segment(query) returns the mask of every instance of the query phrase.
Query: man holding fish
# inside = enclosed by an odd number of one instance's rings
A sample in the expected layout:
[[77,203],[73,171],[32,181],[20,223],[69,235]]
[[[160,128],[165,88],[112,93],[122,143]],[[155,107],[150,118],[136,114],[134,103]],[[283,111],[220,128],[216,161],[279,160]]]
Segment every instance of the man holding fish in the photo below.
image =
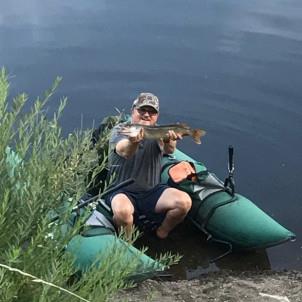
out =
[[113,218],[114,222],[118,228],[123,227],[128,235],[131,231],[132,225],[145,226],[155,230],[157,236],[162,239],[166,238],[172,229],[184,219],[191,207],[192,202],[190,197],[187,193],[160,183],[161,161],[163,154],[169,154],[173,153],[176,147],[176,141],[187,135],[191,135],[196,143],[200,143],[200,137],[206,133],[202,130],[198,129],[194,130],[185,125],[180,124],[161,126],[156,126],[159,115],[159,100],[153,93],[142,93],[134,100],[131,111],[131,123],[122,123],[113,128],[110,140],[110,146],[109,165],[110,175],[114,175],[114,181],[111,186],[114,186],[121,182],[131,178],[134,179],[134,183],[116,191],[105,198],[105,202],[110,206],[113,212]]

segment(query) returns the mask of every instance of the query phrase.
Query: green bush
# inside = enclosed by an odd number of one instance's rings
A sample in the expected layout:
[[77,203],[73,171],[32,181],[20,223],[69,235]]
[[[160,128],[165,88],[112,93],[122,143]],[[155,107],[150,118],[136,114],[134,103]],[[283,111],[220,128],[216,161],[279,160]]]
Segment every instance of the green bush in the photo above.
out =
[[[59,124],[59,119],[66,104],[66,99],[62,99],[58,108],[51,119],[46,116],[46,107],[61,79],[56,79],[52,88],[46,92],[44,97],[36,99],[31,106],[26,94],[21,94],[8,102],[9,87],[8,76],[4,68],[0,74],[0,231],[0,301],[74,301],[78,300],[103,301],[117,290],[129,286],[125,280],[135,266],[130,264],[117,274],[113,268],[123,252],[115,253],[106,259],[102,269],[95,267],[72,281],[72,276],[76,276],[76,270],[72,264],[73,260],[63,252],[67,243],[79,230],[81,223],[63,234],[60,226],[65,224],[69,217],[70,209],[85,191],[89,185],[87,181],[88,172],[97,167],[96,171],[105,167],[107,156],[105,151],[102,158],[98,157],[96,149],[90,149],[91,130],[80,130],[63,138]],[[66,215],[61,216],[59,221],[55,224],[49,224],[49,213],[61,207],[67,200],[70,205]],[[174,257],[170,256],[164,260],[167,264]],[[106,142],[106,137],[101,138]]]

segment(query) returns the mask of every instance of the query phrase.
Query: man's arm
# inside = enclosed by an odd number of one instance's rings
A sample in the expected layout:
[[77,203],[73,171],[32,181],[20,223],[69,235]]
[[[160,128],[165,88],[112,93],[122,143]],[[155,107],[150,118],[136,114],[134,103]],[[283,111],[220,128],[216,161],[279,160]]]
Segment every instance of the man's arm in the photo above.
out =
[[144,136],[143,127],[136,136],[130,136],[126,138],[124,138],[117,142],[116,147],[115,145],[115,150],[118,155],[126,159],[128,159],[132,157],[134,155],[138,148],[140,141],[142,141]]

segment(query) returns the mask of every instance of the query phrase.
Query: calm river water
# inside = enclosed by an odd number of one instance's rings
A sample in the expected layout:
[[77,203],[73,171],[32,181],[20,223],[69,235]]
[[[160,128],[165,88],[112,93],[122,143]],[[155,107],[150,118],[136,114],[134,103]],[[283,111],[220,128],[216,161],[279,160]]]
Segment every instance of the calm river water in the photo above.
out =
[[248,197],[279,222],[297,234],[297,241],[272,248],[255,255],[234,255],[210,265],[208,260],[215,252],[201,242],[200,247],[195,245],[200,235],[187,236],[176,244],[169,240],[167,244],[184,254],[179,274],[189,278],[204,272],[222,267],[243,269],[253,267],[280,269],[302,269],[302,188],[301,181],[302,159],[302,2],[298,0],[241,1],[237,0],[161,0],[148,1],[144,0],[44,1],[33,0],[23,1],[12,0],[0,3],[0,65],[7,68],[11,77],[11,95],[24,91],[34,98],[50,86],[57,75],[63,76],[63,81],[52,104],[56,105],[60,96],[68,96],[69,100],[62,123],[66,133],[82,126],[89,127],[98,122],[106,115],[115,113],[114,107],[129,110],[130,101],[141,91],[151,91],[158,95],[161,101],[161,122],[188,122],[191,126],[205,128],[208,133],[200,147],[185,139],[178,145],[181,149],[203,162],[222,179],[227,174],[227,148],[230,143],[235,147],[235,174],[237,191]]

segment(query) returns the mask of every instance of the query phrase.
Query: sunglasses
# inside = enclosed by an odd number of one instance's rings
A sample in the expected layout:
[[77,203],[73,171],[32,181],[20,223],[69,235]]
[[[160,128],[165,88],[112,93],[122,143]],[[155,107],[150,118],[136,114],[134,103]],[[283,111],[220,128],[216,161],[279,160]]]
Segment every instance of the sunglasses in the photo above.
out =
[[147,113],[151,116],[157,115],[158,113],[157,111],[151,108],[136,108],[136,109],[140,115],[145,115],[143,114]]

